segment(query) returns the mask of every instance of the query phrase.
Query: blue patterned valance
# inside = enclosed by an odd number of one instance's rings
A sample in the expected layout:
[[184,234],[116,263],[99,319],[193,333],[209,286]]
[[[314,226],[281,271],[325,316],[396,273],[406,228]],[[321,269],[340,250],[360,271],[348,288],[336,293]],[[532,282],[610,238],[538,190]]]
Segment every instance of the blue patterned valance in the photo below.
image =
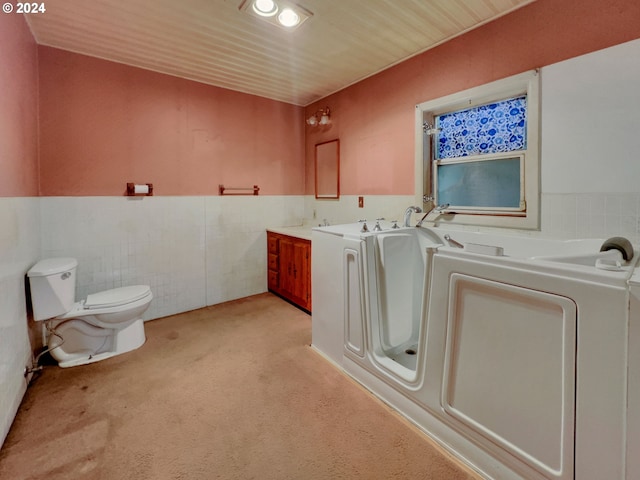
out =
[[436,126],[439,131],[437,138],[436,158],[440,159],[461,157],[473,155],[515,151],[526,149],[526,124],[527,106],[526,95],[455,112],[440,115],[435,118]]

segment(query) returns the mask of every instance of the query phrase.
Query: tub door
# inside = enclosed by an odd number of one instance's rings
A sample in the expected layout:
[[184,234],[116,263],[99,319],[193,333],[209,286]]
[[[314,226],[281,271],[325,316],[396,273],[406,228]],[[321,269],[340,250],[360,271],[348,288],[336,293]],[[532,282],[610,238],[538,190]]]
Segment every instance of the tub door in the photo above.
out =
[[364,358],[365,352],[365,306],[364,275],[362,254],[364,241],[352,239],[345,239],[343,252],[344,296],[344,346],[346,354],[353,354],[360,358]]
[[576,306],[572,299],[540,291],[458,273],[450,275],[446,341],[441,398],[441,405],[448,420],[458,428],[515,469],[524,472],[528,478],[573,479],[573,454],[575,395]]

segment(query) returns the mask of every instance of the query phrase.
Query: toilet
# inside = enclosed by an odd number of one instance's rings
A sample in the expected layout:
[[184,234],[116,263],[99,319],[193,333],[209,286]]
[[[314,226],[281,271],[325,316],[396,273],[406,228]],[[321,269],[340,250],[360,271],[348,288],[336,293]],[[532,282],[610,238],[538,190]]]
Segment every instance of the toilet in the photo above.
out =
[[38,261],[27,273],[30,282],[34,321],[45,321],[47,345],[51,355],[58,363],[60,367],[68,367],[92,363],[139,348],[146,341],[142,315],[148,308],[153,297],[149,285],[138,285],[116,288],[88,295],[86,299],[76,302],[75,297],[77,260],[73,258],[52,258]]

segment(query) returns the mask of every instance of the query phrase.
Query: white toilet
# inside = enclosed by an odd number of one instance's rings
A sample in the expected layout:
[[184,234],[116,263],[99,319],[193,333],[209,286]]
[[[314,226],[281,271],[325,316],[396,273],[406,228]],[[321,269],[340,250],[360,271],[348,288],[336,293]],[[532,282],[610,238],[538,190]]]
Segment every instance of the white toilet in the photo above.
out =
[[86,300],[75,302],[75,296],[77,260],[73,258],[54,258],[39,261],[27,273],[30,283],[34,320],[39,321],[46,320],[47,344],[53,358],[58,361],[59,367],[68,367],[91,363],[139,348],[145,341],[144,323],[141,317],[149,306],[152,299],[152,293],[149,286],[139,285],[117,288],[88,295]]

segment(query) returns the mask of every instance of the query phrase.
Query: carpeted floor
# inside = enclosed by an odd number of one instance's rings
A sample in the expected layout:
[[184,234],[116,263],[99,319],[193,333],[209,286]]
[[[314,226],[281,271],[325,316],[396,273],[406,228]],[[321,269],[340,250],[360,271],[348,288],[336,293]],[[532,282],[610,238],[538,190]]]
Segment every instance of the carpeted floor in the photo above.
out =
[[311,318],[275,296],[263,294],[146,323],[147,343],[136,351],[90,365],[63,369],[49,365],[30,387],[0,454],[0,478],[15,480],[133,479],[137,480],[198,479],[437,479],[452,480],[477,478],[390,409],[333,367],[309,347]]

